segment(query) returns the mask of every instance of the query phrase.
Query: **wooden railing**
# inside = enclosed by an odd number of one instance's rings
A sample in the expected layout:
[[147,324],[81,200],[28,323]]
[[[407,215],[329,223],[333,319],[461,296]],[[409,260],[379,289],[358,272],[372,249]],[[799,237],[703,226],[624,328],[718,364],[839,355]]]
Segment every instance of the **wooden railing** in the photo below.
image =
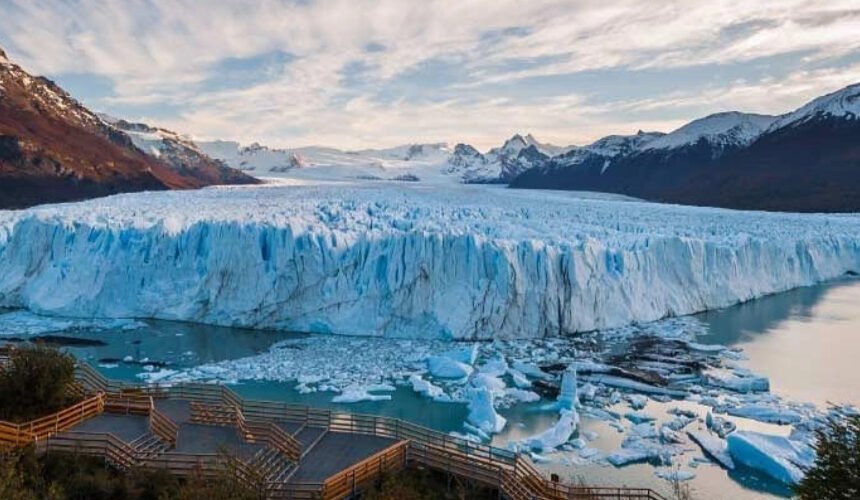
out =
[[[403,451],[407,461],[475,480],[500,490],[506,496],[515,500],[541,498],[554,500],[569,499],[663,500],[661,496],[649,489],[584,487],[551,482],[525,456],[506,450],[462,439],[402,420],[382,416],[355,414],[277,402],[246,400],[227,387],[208,384],[180,384],[168,387],[140,386],[136,388],[108,380],[90,368],[79,370],[93,386],[124,391],[132,390],[154,397],[169,397],[191,401],[192,421],[217,425],[235,425],[243,435],[251,439],[267,442],[295,461],[301,454],[301,447],[294,439],[274,424],[265,425],[274,421],[287,421],[337,432],[372,435],[408,442]],[[323,491],[327,483],[291,484],[293,498],[305,498],[300,492]]]
[[409,441],[401,441],[386,449],[332,476],[323,483],[322,492],[323,499],[340,499],[352,496],[377,479],[383,474],[405,468]]
[[286,432],[275,423],[268,421],[245,421],[243,418],[243,432],[250,436],[249,441],[265,443],[274,448],[284,455],[293,462],[297,462],[301,459],[302,448],[300,443],[292,436]]
[[105,404],[105,394],[98,393],[93,396],[59,412],[38,419],[23,423],[0,422],[0,443],[15,447],[25,446],[31,442],[44,440],[48,437],[71,428],[80,423],[103,412]]
[[111,433],[104,433],[69,431],[62,434],[52,436],[46,443],[45,449],[48,453],[59,452],[103,457],[109,462],[121,469],[126,470],[136,466],[135,449]]
[[172,420],[157,409],[151,397],[150,399],[149,428],[151,432],[163,441],[167,443],[172,447],[176,445],[179,427]]
[[109,413],[129,415],[149,416],[152,404],[150,397],[142,394],[120,392],[122,393],[107,393],[105,401],[105,411]]
[[197,402],[192,400],[190,404],[190,409],[191,415],[190,422],[195,423],[208,425],[238,427],[238,420],[236,408]]

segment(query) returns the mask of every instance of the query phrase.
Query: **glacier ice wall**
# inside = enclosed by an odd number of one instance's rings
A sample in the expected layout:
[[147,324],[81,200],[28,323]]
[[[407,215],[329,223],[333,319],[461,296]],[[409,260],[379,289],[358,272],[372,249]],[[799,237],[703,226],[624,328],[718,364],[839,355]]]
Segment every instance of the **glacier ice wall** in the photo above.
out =
[[493,187],[454,187],[447,189],[400,185],[273,186],[123,195],[98,200],[0,213],[0,306],[27,308],[39,313],[77,317],[156,318],[235,326],[343,334],[456,339],[536,337],[611,327],[710,309],[860,271],[860,216],[757,213],[651,204],[564,193],[511,191]]

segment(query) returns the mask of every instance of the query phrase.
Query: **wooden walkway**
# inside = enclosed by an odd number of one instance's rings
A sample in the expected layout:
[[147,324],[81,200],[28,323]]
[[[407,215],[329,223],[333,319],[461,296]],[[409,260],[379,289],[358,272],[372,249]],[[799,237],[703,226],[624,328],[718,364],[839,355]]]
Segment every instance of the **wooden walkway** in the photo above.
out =
[[228,469],[249,486],[273,499],[338,499],[351,497],[380,478],[382,474],[417,464],[497,489],[503,497],[513,500],[609,499],[663,500],[649,489],[578,487],[549,481],[525,456],[505,450],[463,440],[397,419],[332,411],[282,403],[245,400],[225,386],[201,384],[181,384],[169,387],[136,386],[108,380],[84,362],[77,369],[77,379],[83,392],[95,395],[70,413],[55,419],[53,428],[41,422],[37,428],[6,428],[0,421],[0,444],[20,445],[35,441],[39,449],[46,452],[74,452],[99,456],[118,468],[165,468],[178,475],[214,474]]

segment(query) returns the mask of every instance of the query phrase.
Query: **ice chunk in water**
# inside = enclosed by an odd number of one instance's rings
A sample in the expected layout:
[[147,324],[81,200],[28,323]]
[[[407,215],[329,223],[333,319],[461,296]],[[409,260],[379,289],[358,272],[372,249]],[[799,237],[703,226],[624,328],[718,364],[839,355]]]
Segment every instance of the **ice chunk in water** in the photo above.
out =
[[734,461],[758,470],[786,484],[796,484],[805,476],[803,470],[813,464],[815,457],[814,451],[807,445],[793,441],[781,436],[770,435],[749,431],[736,431],[728,436],[727,440],[729,452]]
[[569,441],[578,424],[579,418],[575,410],[562,410],[559,419],[554,426],[539,434],[531,437],[525,440],[524,445],[533,450],[539,451],[552,450]]
[[575,366],[569,366],[564,372],[562,378],[560,392],[557,399],[558,406],[560,410],[574,410],[579,403],[577,392],[577,376]]
[[790,409],[782,408],[760,404],[750,404],[736,407],[731,407],[727,409],[727,413],[731,415],[747,418],[763,422],[781,424],[793,424],[798,423],[804,418],[801,414]]
[[337,403],[355,403],[365,401],[386,401],[392,399],[390,395],[378,395],[370,394],[367,387],[355,386],[350,386],[345,388],[342,393],[332,398],[332,402]]
[[506,419],[499,415],[496,411],[493,405],[493,394],[485,388],[471,389],[471,395],[468,407],[469,411],[467,419],[468,422],[484,432],[489,434],[498,433],[503,429],[506,423]]
[[472,374],[473,369],[470,365],[457,361],[446,356],[432,356],[427,359],[428,370],[433,377],[451,379],[459,379],[467,377]]
[[726,441],[707,432],[691,430],[687,432],[691,439],[699,445],[705,454],[713,459],[727,469],[734,469],[735,465],[730,455]]

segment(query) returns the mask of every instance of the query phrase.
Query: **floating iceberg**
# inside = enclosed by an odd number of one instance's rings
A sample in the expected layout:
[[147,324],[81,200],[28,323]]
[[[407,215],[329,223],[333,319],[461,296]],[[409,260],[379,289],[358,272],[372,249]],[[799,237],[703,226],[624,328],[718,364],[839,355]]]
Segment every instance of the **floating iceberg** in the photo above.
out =
[[543,337],[615,327],[715,308],[860,271],[860,216],[764,213],[586,198],[574,193],[528,192],[476,186],[425,187],[411,183],[383,184],[367,182],[213,188],[196,191],[146,192],[0,213],[0,306],[24,308],[40,314],[82,317],[170,319],[231,326],[370,336],[451,339]]
[[606,457],[607,461],[613,465],[619,467],[635,463],[655,461],[659,463],[664,463],[666,459],[666,452],[658,447],[654,446],[644,446],[642,447],[623,448],[611,454]]
[[413,374],[408,378],[415,392],[438,401],[449,401],[450,399],[441,387],[437,386],[417,375]]
[[453,379],[461,379],[470,376],[474,369],[469,365],[455,360],[445,356],[432,356],[427,359],[428,372],[434,377],[438,378]]
[[696,477],[695,473],[691,471],[677,470],[655,470],[655,475],[660,478],[672,482],[678,481],[678,482],[691,480]]
[[579,417],[575,411],[566,410],[562,410],[559,419],[552,427],[541,433],[524,440],[524,446],[535,451],[546,451],[553,450],[568,442],[576,429],[579,421]]
[[727,440],[729,452],[734,461],[763,472],[775,479],[787,484],[795,484],[802,480],[805,468],[811,467],[815,459],[814,451],[807,445],[793,441],[781,436],[768,435],[750,431],[736,431],[728,436]]
[[498,377],[484,373],[478,373],[471,378],[471,386],[478,388],[484,388],[489,391],[495,396],[499,396],[505,394],[506,385],[502,379]]
[[557,399],[557,403],[560,410],[574,410],[579,403],[577,392],[577,380],[576,367],[570,366],[563,373],[561,382],[560,391]]
[[727,442],[719,437],[704,431],[695,431],[689,430],[687,433],[693,441],[697,443],[702,449],[705,454],[727,469],[732,470],[735,466],[728,449]]
[[779,424],[795,424],[801,422],[804,417],[796,411],[786,408],[782,408],[760,404],[749,404],[740,406],[727,408],[727,413],[730,415],[747,418],[763,422]]
[[508,373],[510,376],[515,387],[522,389],[530,389],[532,385],[531,383],[522,372],[514,369],[509,369]]
[[712,369],[704,372],[705,378],[710,385],[735,391],[744,393],[751,392],[766,392],[770,390],[769,378],[738,370]]
[[494,434],[500,432],[504,427],[506,423],[506,419],[499,415],[496,411],[493,405],[494,400],[492,392],[484,388],[472,390],[468,407],[469,411],[467,419],[467,422],[487,434]]
[[[687,394],[682,391],[660,387],[630,379],[612,375],[607,375],[599,374],[597,375],[591,375],[584,377],[588,382],[642,393],[656,395],[663,395],[671,397],[683,397]],[[643,397],[641,395],[636,396]]]
[[439,355],[470,366],[474,365],[477,359],[478,353],[478,344],[471,344],[465,347],[450,349]]
[[543,380],[552,379],[553,376],[543,371],[535,364],[518,361],[514,361],[511,366],[516,371],[530,377]]
[[623,416],[628,420],[635,424],[654,421],[655,417],[643,412],[628,412]]
[[332,402],[337,403],[354,403],[368,401],[387,401],[392,399],[391,395],[374,395],[368,391],[372,388],[357,386],[349,386],[342,391],[342,393],[332,398]]

